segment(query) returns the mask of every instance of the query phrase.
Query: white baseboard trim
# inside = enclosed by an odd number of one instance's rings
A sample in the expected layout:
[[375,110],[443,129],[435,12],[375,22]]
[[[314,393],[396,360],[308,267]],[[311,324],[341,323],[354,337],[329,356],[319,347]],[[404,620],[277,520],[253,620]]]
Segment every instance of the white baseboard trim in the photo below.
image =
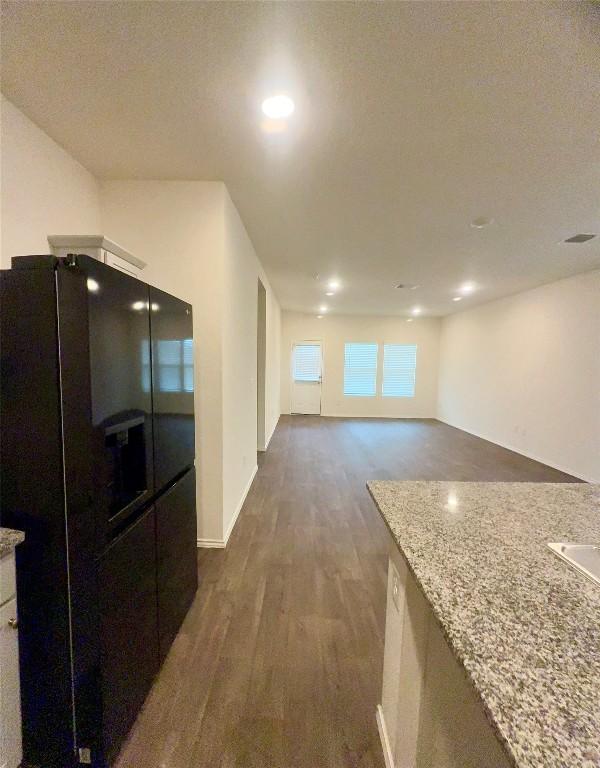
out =
[[376,414],[361,414],[339,413],[322,413],[321,416],[325,418],[345,418],[368,419],[379,419],[402,420],[436,420],[436,416],[428,415],[398,415]]
[[197,548],[225,548],[225,543],[223,539],[199,538],[197,540]]
[[256,464],[251,473],[250,477],[238,503],[224,537],[224,545],[226,546],[242,508],[252,484],[258,470],[258,466]]
[[242,494],[223,539],[197,538],[197,548],[225,548],[247,496],[259,467],[255,464],[247,484]]
[[516,453],[575,477],[590,483],[600,483],[600,479],[594,479],[590,477],[586,477],[576,470],[567,466],[552,462],[545,458],[510,444],[501,442],[487,435],[471,430],[442,418],[438,416],[436,420],[447,425],[457,429]]
[[386,727],[382,706],[378,704],[376,712],[376,719],[384,757],[386,768],[395,768],[393,758]]
[[268,448],[268,447],[277,427],[279,420],[280,416],[279,415],[273,426],[269,435],[266,439],[264,448],[259,448],[260,452],[265,452]]

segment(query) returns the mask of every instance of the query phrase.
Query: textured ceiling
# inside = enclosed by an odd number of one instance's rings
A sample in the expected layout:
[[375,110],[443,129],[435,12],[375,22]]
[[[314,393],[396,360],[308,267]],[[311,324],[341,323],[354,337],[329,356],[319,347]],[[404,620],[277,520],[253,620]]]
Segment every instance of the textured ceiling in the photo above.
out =
[[[331,311],[405,315],[417,303],[429,314],[441,314],[600,266],[600,237],[580,245],[559,243],[576,232],[600,232],[600,5],[583,3],[415,3],[39,2],[3,2],[2,87],[4,94],[99,178],[224,179],[284,308],[314,312],[323,298],[323,278],[339,276],[344,289],[328,302]],[[283,132],[266,132],[259,106],[265,95],[284,90],[294,97],[298,109]],[[480,289],[459,304],[451,302],[457,288],[465,280],[475,281]],[[481,231],[471,228],[469,222],[482,215],[495,220]],[[398,282],[421,286],[413,291],[393,289]]]

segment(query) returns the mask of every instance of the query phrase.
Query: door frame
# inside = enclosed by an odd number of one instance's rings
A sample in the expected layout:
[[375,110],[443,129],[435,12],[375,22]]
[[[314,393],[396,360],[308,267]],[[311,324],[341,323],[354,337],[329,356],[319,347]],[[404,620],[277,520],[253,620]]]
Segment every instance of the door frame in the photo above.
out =
[[294,415],[292,408],[293,386],[294,381],[293,372],[294,346],[301,344],[319,344],[321,352],[321,370],[320,393],[320,411],[318,415],[322,416],[323,394],[324,367],[324,357],[323,342],[322,338],[316,338],[308,339],[305,338],[301,339],[296,339],[291,341],[289,352],[288,379],[289,396],[290,410],[289,408],[290,415]]

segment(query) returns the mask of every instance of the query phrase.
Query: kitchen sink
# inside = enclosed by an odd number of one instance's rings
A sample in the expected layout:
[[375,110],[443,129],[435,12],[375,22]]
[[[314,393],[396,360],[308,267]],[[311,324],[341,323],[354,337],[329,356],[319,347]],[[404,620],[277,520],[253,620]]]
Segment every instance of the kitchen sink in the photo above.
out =
[[591,544],[557,543],[549,543],[548,545],[558,556],[600,586],[600,546]]

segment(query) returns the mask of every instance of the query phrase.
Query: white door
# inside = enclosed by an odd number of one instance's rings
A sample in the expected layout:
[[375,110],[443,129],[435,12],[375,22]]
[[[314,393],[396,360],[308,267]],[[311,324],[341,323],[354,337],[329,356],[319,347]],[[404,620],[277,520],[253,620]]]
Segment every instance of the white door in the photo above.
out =
[[292,356],[291,412],[297,414],[321,414],[321,399],[322,355],[320,342],[300,342],[293,345]]

